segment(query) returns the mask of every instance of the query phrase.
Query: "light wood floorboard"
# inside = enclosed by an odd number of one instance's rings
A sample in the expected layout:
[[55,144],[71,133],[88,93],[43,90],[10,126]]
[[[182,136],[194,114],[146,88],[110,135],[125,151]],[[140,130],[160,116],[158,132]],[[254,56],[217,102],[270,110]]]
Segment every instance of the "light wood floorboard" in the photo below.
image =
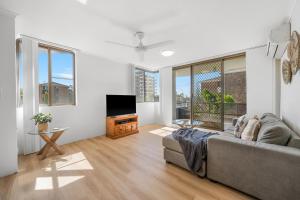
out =
[[137,134],[114,140],[104,137],[98,137],[67,144],[63,146],[66,155],[53,155],[44,160],[39,160],[35,154],[19,157],[19,171],[17,174],[5,177],[0,179],[0,199],[26,200],[41,199],[45,200],[50,199],[62,200],[92,199],[115,200],[119,199],[138,200],[150,200],[154,199],[161,200],[223,200],[251,199],[248,196],[225,186],[198,177],[185,170],[170,164],[166,164],[163,158],[163,149],[161,143],[161,136],[154,134],[148,132],[156,129],[155,133],[162,134],[165,132],[158,130],[162,126],[152,125],[142,127],[139,134]]

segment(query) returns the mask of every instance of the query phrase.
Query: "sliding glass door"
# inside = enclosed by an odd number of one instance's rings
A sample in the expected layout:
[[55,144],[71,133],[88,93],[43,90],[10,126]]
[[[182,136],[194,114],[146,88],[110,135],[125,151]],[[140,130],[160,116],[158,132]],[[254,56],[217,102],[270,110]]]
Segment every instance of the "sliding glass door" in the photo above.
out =
[[223,61],[222,60],[218,61],[209,62],[195,65],[192,65],[192,104],[192,118],[196,124],[198,124],[204,127],[215,129],[223,129],[223,99],[222,97],[224,93],[223,86],[223,74],[222,65]]
[[175,109],[174,118],[177,119],[190,119],[191,117],[191,69],[192,68],[189,67],[185,68],[181,68],[174,71],[175,91],[175,98],[174,96],[175,104]]
[[229,58],[224,60],[224,128],[227,129],[232,123],[232,119],[240,116],[246,114],[246,94],[247,96],[246,89],[246,65],[245,56],[240,56]]
[[240,116],[246,113],[246,74],[245,55],[240,55],[232,57],[222,58],[221,59],[193,64],[186,66],[173,69],[174,85],[174,100],[173,119],[190,119],[194,123],[201,127],[215,129],[223,130],[232,125],[232,119]]

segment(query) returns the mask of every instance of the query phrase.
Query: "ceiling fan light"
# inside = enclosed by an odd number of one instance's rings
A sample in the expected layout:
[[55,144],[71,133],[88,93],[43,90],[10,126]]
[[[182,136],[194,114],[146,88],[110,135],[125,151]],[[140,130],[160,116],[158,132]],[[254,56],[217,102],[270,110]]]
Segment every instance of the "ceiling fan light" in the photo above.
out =
[[173,55],[175,52],[170,50],[164,50],[166,51],[162,51],[161,54],[161,55],[165,57],[169,57]]
[[86,5],[88,0],[77,0],[78,2],[84,5]]

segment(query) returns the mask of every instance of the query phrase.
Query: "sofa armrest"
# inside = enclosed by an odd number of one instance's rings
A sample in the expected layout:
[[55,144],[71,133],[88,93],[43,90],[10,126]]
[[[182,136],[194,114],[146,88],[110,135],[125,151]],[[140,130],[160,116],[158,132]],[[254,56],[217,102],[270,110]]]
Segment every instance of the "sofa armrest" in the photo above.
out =
[[208,139],[208,150],[207,173],[208,178],[212,179],[235,188],[249,194],[262,199],[295,199],[300,196],[300,175],[299,171],[300,167],[300,150],[295,148],[255,142],[251,141],[246,141],[236,138],[220,135],[213,136]]

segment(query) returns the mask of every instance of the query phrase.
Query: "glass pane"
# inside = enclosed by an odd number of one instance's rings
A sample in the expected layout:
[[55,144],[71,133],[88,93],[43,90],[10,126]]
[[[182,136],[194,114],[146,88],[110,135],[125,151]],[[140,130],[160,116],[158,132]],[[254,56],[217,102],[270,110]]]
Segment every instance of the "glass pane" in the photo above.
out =
[[145,76],[144,71],[139,69],[135,69],[135,85],[136,99],[137,103],[145,102],[144,101],[144,88],[145,90],[144,86]]
[[73,80],[64,79],[60,79],[52,78],[51,88],[52,94],[52,105],[70,105],[74,104],[74,89]]
[[175,70],[175,75],[176,103],[176,119],[190,119],[191,109],[190,111],[191,99],[190,93],[191,89],[191,75],[190,68],[188,67],[189,68],[184,68]]
[[221,81],[222,81],[222,69],[221,71],[222,64],[220,60],[216,62],[211,62],[197,65],[192,67],[193,73],[193,82],[192,86],[193,90],[192,115],[193,120],[198,121],[204,127],[216,129],[223,129],[223,116],[222,109],[223,111],[222,96],[223,96],[222,89],[223,85]]
[[63,51],[51,50],[51,70],[52,74],[51,87],[51,104],[54,105],[68,105],[73,104],[75,103],[74,90],[74,76],[73,78],[74,70],[74,57],[73,59],[74,54],[69,52]]
[[49,97],[48,82],[48,50],[44,48],[39,47],[38,63],[39,67],[39,103],[42,104],[48,104]]
[[17,43],[16,50],[18,70],[18,94],[18,106],[22,106],[23,104],[23,87],[24,83],[23,78],[24,80],[23,73],[23,55],[21,50],[22,48],[22,44],[21,40],[18,40]]
[[246,114],[246,65],[245,56],[236,57],[224,60],[224,125],[225,129],[231,125],[232,119],[240,116]]
[[148,102],[154,102],[155,86],[156,82],[155,84],[155,77],[153,72],[145,72],[145,101]]
[[155,102],[159,102],[159,98],[160,88],[159,84],[160,86],[160,81],[159,72],[154,72],[154,100]]

